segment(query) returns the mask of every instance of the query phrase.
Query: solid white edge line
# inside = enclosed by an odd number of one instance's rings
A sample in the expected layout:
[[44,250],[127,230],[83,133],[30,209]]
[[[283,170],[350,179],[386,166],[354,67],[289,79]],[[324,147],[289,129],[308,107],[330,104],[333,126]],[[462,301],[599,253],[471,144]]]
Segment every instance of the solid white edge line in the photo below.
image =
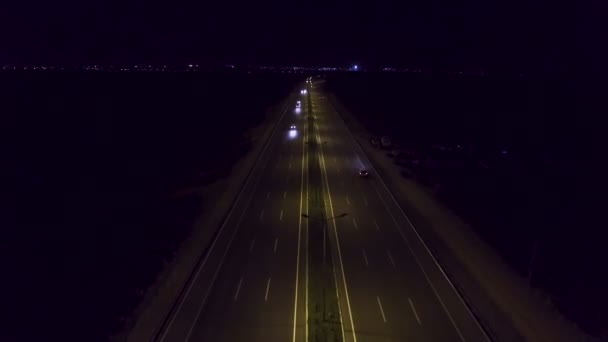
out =
[[390,261],[394,269],[395,268],[396,270],[396,265],[391,253],[390,250],[387,250],[387,254]]
[[380,299],[377,295],[376,298],[377,296],[377,302],[379,306],[380,311],[384,322],[385,324],[387,321],[384,311],[383,310],[383,309]]
[[265,300],[267,303],[268,298],[269,288],[271,279],[269,276],[267,283],[267,285],[265,295]]
[[416,319],[420,326],[421,325],[422,325],[419,317],[417,313],[413,303],[411,299],[412,298],[408,298],[408,300],[412,309]]
[[[492,341],[480,323],[471,311],[471,310],[453,284],[428,247],[395,198],[392,193],[384,182],[381,177],[377,177],[379,181],[389,195],[393,202],[397,207],[405,218],[417,237],[428,253],[446,280],[452,288],[454,292],[468,312],[471,318],[476,324],[488,342]],[[396,223],[398,229],[402,237],[405,241],[411,253],[414,257],[432,289],[457,332],[462,341],[466,341],[437,292],[412,249],[400,226]],[[344,122],[344,127],[351,137],[352,143],[356,146],[367,161],[371,168],[378,176],[378,174],[375,168],[350,130]],[[374,186],[378,195],[383,202],[387,210],[395,222],[395,219],[384,201],[377,188]],[[339,115],[335,107],[331,104],[335,112]]]
[[241,277],[238,284],[237,288],[235,292],[234,297],[233,297],[235,302],[237,301],[239,292],[240,292],[240,290],[243,280],[243,276],[241,276]]
[[255,240],[257,239],[253,238],[251,243],[250,245],[249,252],[251,253],[253,250],[255,242]]
[[[340,246],[339,239],[337,232],[337,228],[336,221],[332,220],[334,228],[334,233],[336,240],[336,245],[338,253],[345,293],[346,300],[350,318],[353,338],[353,341],[356,342],[356,332],[354,324],[347,286],[344,268],[342,259]],[[332,217],[336,217],[333,210],[333,204],[331,198],[331,193],[328,181],[327,173],[323,153],[322,144],[319,144],[320,159],[320,163],[322,166],[323,173],[325,176],[324,178],[328,193],[329,205]],[[343,336],[344,341],[345,336],[343,324],[341,324],[342,328]],[[317,135],[319,143],[320,141],[320,137],[317,129]],[[342,320],[342,314],[341,317]]]

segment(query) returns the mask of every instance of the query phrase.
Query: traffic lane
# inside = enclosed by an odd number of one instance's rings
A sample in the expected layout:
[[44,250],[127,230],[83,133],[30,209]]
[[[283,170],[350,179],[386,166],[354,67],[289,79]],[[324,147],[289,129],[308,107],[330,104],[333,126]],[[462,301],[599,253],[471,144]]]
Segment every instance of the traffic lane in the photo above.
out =
[[[408,277],[402,276],[392,277],[394,281],[382,281],[382,284],[386,284],[385,292],[393,299],[387,306],[389,311],[392,306],[395,312],[399,312],[400,308],[411,307],[412,320],[405,323],[409,324],[415,320],[420,326],[420,315],[430,317],[429,321],[434,321],[434,328],[423,333],[420,328],[416,327],[415,332],[425,337],[433,336],[442,340],[459,340],[457,333],[434,293],[426,283],[426,279],[411,255],[403,255],[403,244],[393,247],[397,252],[397,259],[404,257],[404,262],[408,267],[405,273]],[[358,212],[363,216],[369,216],[368,220],[359,219],[358,226],[372,229],[359,230],[368,232],[363,239],[366,245],[372,246],[369,254],[374,253],[385,261],[382,265],[395,262],[393,254],[389,260],[388,253],[381,235],[373,234],[379,230],[377,226],[395,227],[395,223],[390,221],[387,209],[384,205],[374,205],[378,202],[377,193],[366,185],[372,185],[374,181],[367,179],[360,179],[364,182],[355,182],[346,190],[350,195],[345,195],[346,206],[351,207],[356,220]],[[342,162],[342,169],[348,169],[360,161],[356,154],[350,155],[351,149],[344,143],[331,144],[332,153],[341,157],[337,157],[338,163]],[[423,298],[424,310],[416,309],[417,297]],[[377,275],[377,280],[392,276],[390,272]],[[392,236],[387,239],[393,243],[401,238]],[[411,331],[401,329],[402,334],[411,335]],[[339,134],[333,133],[334,140],[341,140]],[[370,198],[374,208],[370,207]],[[412,275],[417,281],[411,281]],[[379,215],[378,219],[372,218]],[[416,311],[422,311],[421,315]],[[399,327],[404,327],[403,323]],[[371,254],[368,258],[372,258]]]
[[365,249],[355,236],[359,235],[350,221],[346,218],[339,220],[336,224],[342,257],[342,265],[345,274],[357,340],[362,341],[398,341],[402,340],[390,326],[391,318],[386,311],[386,299],[378,285],[377,279],[378,273],[373,265],[375,261],[370,257],[369,250]]
[[[360,197],[353,195],[350,204],[352,225],[356,227],[350,240],[354,246],[351,246],[355,255],[360,250],[359,254],[364,257],[360,260],[365,263],[365,276],[372,280],[375,289],[374,293],[382,304],[385,323],[385,334],[391,338],[398,340],[417,339],[428,338],[428,335],[423,334],[412,311],[403,309],[409,307],[409,301],[413,291],[409,282],[403,282],[397,267],[393,267],[394,257],[385,244],[383,232],[378,228],[385,225],[382,219],[376,219],[374,213],[383,209],[377,205],[366,206]],[[357,181],[347,190],[351,194],[360,193],[360,187]],[[419,283],[421,279],[409,279],[410,282]]]
[[233,239],[239,230],[239,225],[255,194],[258,189],[259,181],[268,167],[270,160],[273,156],[271,152],[277,146],[281,130],[284,129],[288,108],[286,108],[280,120],[258,158],[243,188],[239,194],[234,205],[222,226],[217,237],[213,242],[202,264],[197,267],[193,280],[184,290],[184,297],[177,304],[176,310],[169,318],[166,325],[157,337],[162,341],[182,341],[186,339],[198,317],[204,301],[208,299],[214,285],[210,280],[215,280],[220,272],[221,266],[228,254],[228,250]]
[[[405,215],[394,201],[390,194],[379,179],[377,184],[382,195],[379,194],[379,198],[384,198],[388,213],[392,213],[398,223],[397,231],[405,245],[415,259],[429,286],[455,330],[461,340],[474,341],[489,341],[489,338],[472,314],[446,275],[445,275],[420,237]],[[340,121],[344,129],[355,149],[360,150],[345,126],[341,120]],[[361,161],[371,169],[368,159],[365,155],[361,155]],[[406,236],[408,237],[409,245],[405,240]],[[340,119],[337,114],[335,112],[335,118]]]
[[[272,193],[268,201],[262,201],[266,215],[259,220],[259,225],[256,229],[256,239],[264,242],[264,249],[267,259],[266,263],[268,265],[263,313],[256,313],[254,321],[260,321],[257,325],[266,329],[256,330],[257,336],[253,332],[247,339],[272,340],[283,341],[293,336],[294,294],[296,285],[295,280],[299,232],[298,227],[300,216],[300,197],[302,174],[303,140],[300,138],[287,140],[277,152],[276,168],[265,178],[263,188]],[[304,302],[300,299],[298,316],[304,318]],[[256,308],[247,308],[244,312],[252,312]],[[300,336],[305,332],[299,331]],[[285,176],[283,181],[280,176]],[[248,318],[250,324],[252,319]]]
[[[225,264],[217,281],[218,292],[213,293],[212,299],[206,307],[201,320],[197,325],[193,340],[201,339],[208,340],[234,340],[234,338],[245,338],[249,340],[284,340],[291,337],[293,324],[293,298],[297,241],[297,232],[292,229],[282,229],[283,225],[290,227],[296,226],[298,218],[293,204],[285,208],[280,190],[285,187],[275,182],[269,182],[275,186],[269,190],[276,195],[270,197],[270,202],[258,202],[251,206],[242,225],[242,230],[233,243],[229,258]],[[279,249],[279,254],[275,253],[275,242],[278,238],[286,248]],[[273,285],[272,290],[267,298],[266,291],[268,278]],[[262,325],[265,329],[257,329],[256,323],[260,318],[264,319]],[[243,327],[239,333],[232,331],[235,325]],[[275,297],[277,300],[268,301],[268,297]],[[225,291],[231,287],[234,291]],[[218,317],[226,319],[218,321]]]
[[[402,341],[415,335],[411,329],[403,331],[404,315],[398,310],[393,310],[395,294],[387,290],[387,278],[395,271],[379,267],[383,260],[379,257],[376,248],[383,245],[380,235],[372,225],[369,219],[362,214],[364,204],[356,195],[358,178],[343,190],[332,191],[332,201],[335,208],[342,208],[349,215],[336,220],[343,258],[343,264],[346,274],[356,331],[358,340],[368,341]],[[332,176],[328,176],[330,184],[335,182],[342,177],[332,172]],[[413,317],[407,323],[408,328],[415,321]]]
[[[245,312],[249,312],[242,319],[234,323],[238,326],[244,325],[256,327],[243,340],[276,341],[284,341],[292,338],[293,328],[293,313],[295,282],[295,252],[297,248],[297,243],[294,232],[287,229],[281,229],[280,235],[271,230],[261,228],[256,235],[256,244],[254,248],[259,250],[265,256],[264,267],[260,267],[262,289],[256,288],[254,296],[255,300],[246,303],[247,307],[241,309]],[[278,207],[274,207],[276,214],[259,224],[268,228],[280,228],[293,226],[297,219],[288,209],[283,219],[279,221]],[[281,241],[281,248],[277,245],[274,241]]]
[[[296,176],[285,183],[275,181],[278,174],[291,173],[297,173],[294,167],[285,169],[289,162],[288,153],[281,153],[282,157],[277,170],[272,173],[268,179],[270,183],[265,186],[272,194],[269,202],[264,205],[267,215],[256,224],[255,243],[255,249],[262,248],[266,257],[264,265],[265,278],[260,280],[265,281],[264,303],[262,307],[249,306],[240,310],[246,313],[256,312],[253,318],[249,313],[237,324],[263,328],[250,330],[249,334],[245,336],[248,340],[284,341],[292,337],[293,331],[293,312],[295,284],[295,266],[298,240],[299,202],[299,196],[287,196],[287,193],[295,193],[300,187],[300,181]],[[246,305],[259,305],[259,301],[246,302]],[[303,316],[303,305],[299,313]]]
[[[356,336],[359,341],[390,341],[395,339],[386,328],[386,318],[382,310],[381,299],[376,295],[377,290],[373,276],[366,268],[365,257],[356,238],[357,230],[356,224],[351,221],[351,217],[347,216],[329,218],[333,222],[333,226],[336,237],[332,235],[331,242],[335,247],[339,244],[338,248],[333,248],[332,251],[337,249],[341,250],[338,258],[334,257],[335,262],[339,262],[344,274],[349,297],[351,312]],[[321,163],[323,170],[323,176],[327,181],[324,186],[329,186],[326,205],[329,209],[328,215],[340,216],[342,212],[348,214],[348,204],[344,197],[344,190],[336,189],[333,185],[337,176],[335,167],[327,166],[323,155]],[[344,314],[347,310],[341,310]]]
[[[433,290],[409,248],[405,245],[391,214],[376,190],[377,185],[372,175],[369,179],[362,179],[349,187],[350,193],[350,205],[353,209],[355,215],[359,214],[361,223],[372,229],[361,230],[368,233],[365,238],[366,244],[375,250],[377,255],[386,261],[382,265],[387,266],[387,262],[398,262],[401,266],[401,271],[392,281],[382,282],[387,285],[386,292],[393,299],[387,307],[393,306],[396,312],[400,307],[411,308],[410,313],[415,314],[416,323],[424,319],[433,323],[433,329],[418,323],[417,331],[424,331],[423,336],[427,338],[431,337],[449,341],[460,341],[459,333],[452,322],[448,313]],[[332,145],[335,154],[343,156],[344,168],[348,168],[360,162],[359,156],[344,142],[351,139],[338,139],[342,141]],[[334,137],[341,137],[339,130],[334,130]],[[392,261],[388,259],[388,251],[391,251]],[[382,231],[382,234],[375,234],[374,231]],[[365,221],[362,216],[368,216]],[[419,303],[417,308],[415,303]]]
[[[198,340],[228,341],[241,340],[274,341],[283,341],[291,338],[293,329],[293,292],[294,288],[293,255],[294,248],[290,244],[289,238],[283,238],[282,248],[274,244],[273,234],[265,234],[264,229],[255,229],[256,233],[250,235],[251,239],[246,238],[234,247],[248,255],[248,263],[241,274],[227,277],[227,283],[232,283],[232,286],[221,286],[229,291],[224,291],[224,298],[229,296],[231,300],[223,300],[217,295],[217,303],[210,303],[210,307],[204,314],[205,323],[201,323],[202,329],[193,335],[191,341]],[[266,223],[252,223],[252,225],[263,225]]]
[[[298,242],[292,249],[287,245],[278,241],[275,242],[275,249],[282,251],[294,250],[296,254],[296,259],[295,270],[291,270],[295,275],[294,284],[295,282],[294,298],[291,300],[294,302],[293,317],[293,341],[305,341],[307,334],[307,277],[306,273],[307,259],[306,241],[307,233],[307,225],[303,222],[302,213],[306,213],[308,207],[307,198],[307,184],[308,180],[307,173],[308,168],[306,146],[304,143],[306,139],[307,129],[306,119],[304,113],[295,113],[298,117],[298,137],[299,145],[298,150],[294,153],[290,153],[290,161],[298,163],[294,171],[295,175],[294,178],[295,186],[291,186],[284,195],[293,201],[298,204],[297,219],[297,226],[292,229],[297,235],[293,240]],[[307,101],[302,101],[307,103],[304,105],[307,110],[308,105]]]
[[[333,148],[334,156],[329,158],[334,160],[334,167],[328,172],[329,184],[341,183],[339,187],[345,190],[332,191],[333,205],[337,210],[352,213],[352,228],[348,229],[351,225],[347,219],[339,219],[338,226],[344,225],[347,229],[343,232],[347,238],[342,240],[344,261],[345,274],[351,273],[357,277],[355,283],[348,281],[353,305],[353,316],[356,322],[357,335],[365,339],[370,338],[374,340],[402,340],[412,335],[410,329],[404,332],[395,327],[403,327],[400,321],[397,325],[391,323],[384,309],[388,303],[381,304],[383,295],[377,295],[387,293],[384,285],[378,279],[383,280],[386,276],[383,272],[373,271],[365,249],[364,245],[381,246],[380,235],[362,233],[362,228],[370,228],[371,224],[362,227],[356,220],[359,212],[364,213],[366,209],[365,199],[359,204],[361,188],[358,184],[361,180],[356,176],[357,168],[352,166],[352,162],[345,151],[337,151]],[[327,123],[320,119],[319,124],[320,134],[325,137],[332,136],[340,141],[340,135],[328,133],[323,135],[323,128],[327,128]],[[347,172],[353,168],[351,175],[354,183],[344,188],[343,177],[349,177]],[[370,312],[375,312],[382,317],[384,328],[369,315]],[[375,297],[377,306],[375,311],[370,311],[371,305]],[[367,300],[367,305],[363,306],[357,303],[362,299]],[[333,147],[332,138],[328,139],[329,145]],[[369,281],[365,285],[360,276]],[[409,323],[414,322],[413,314]],[[357,294],[361,288],[361,295]],[[389,295],[391,300],[394,295]],[[342,175],[342,169],[346,175]],[[400,312],[397,308],[394,312]],[[396,317],[402,317],[401,313]],[[391,306],[395,303],[391,301]],[[371,323],[371,327],[367,325]]]
[[[188,341],[208,340],[229,341],[239,337],[239,333],[244,330],[234,331],[230,328],[233,322],[246,322],[244,315],[250,311],[263,288],[265,256],[261,253],[256,253],[251,250],[252,242],[252,232],[240,234],[232,246],[230,256],[222,268],[221,273],[216,282],[212,293],[193,329],[191,337]],[[249,224],[252,219],[247,219],[244,223]],[[246,331],[245,334],[251,334],[251,331]]]
[[[268,248],[274,250],[274,241],[253,236],[259,235],[259,232],[266,233],[265,229],[256,225],[255,220],[255,214],[259,209],[260,213],[256,219],[263,219],[263,211],[275,209],[278,222],[283,218],[279,217],[289,213],[281,214],[282,202],[283,199],[278,196],[271,200],[271,205],[265,204],[270,209],[261,209],[257,204],[250,207],[250,212],[246,220],[243,224],[244,228],[239,235],[237,241],[239,242],[234,245],[236,249],[242,252],[230,255],[230,263],[225,265],[224,270],[229,270],[238,269],[240,265],[245,265],[245,269],[242,273],[259,274],[255,269],[263,265],[273,264],[274,261],[268,257],[260,259],[247,256],[245,252],[248,248],[253,249],[257,243],[258,247],[264,241]],[[232,321],[252,321],[246,317],[246,313],[256,311],[256,308],[250,305],[256,301],[251,302],[243,299],[237,311],[240,315],[234,315],[234,305],[230,306],[223,305],[231,295],[229,292],[223,291],[224,295],[213,294],[214,301],[206,311],[203,316],[209,316],[209,312],[216,312],[213,316],[222,317],[230,316]],[[229,332],[230,327],[223,327],[221,322],[213,321],[208,323],[204,323],[196,324],[202,327],[196,335],[206,338],[214,338],[218,339],[238,337]],[[262,189],[270,189],[270,192],[280,193],[282,188],[275,180],[278,173],[271,170],[268,177],[264,177]],[[281,289],[280,293],[285,293],[288,297],[289,291],[281,284],[288,284],[289,282],[286,278],[295,278],[295,269],[293,273],[287,272],[277,272],[275,279],[277,289]],[[239,284],[243,286],[244,280],[243,276],[238,276],[236,271],[231,274],[225,274],[221,273],[218,279],[218,284],[222,285],[223,279],[229,279],[228,283]],[[291,154],[284,149],[289,149],[289,145],[283,145],[274,152],[278,159],[274,164],[279,165],[288,163],[284,155]],[[276,303],[291,303],[290,307],[286,310],[282,310],[275,308],[265,311],[272,313],[281,312],[279,315],[283,318],[293,316],[293,301],[283,300]],[[251,288],[254,292],[258,291],[263,279],[255,276],[254,275]],[[248,298],[248,291],[240,288],[237,284],[239,295]],[[296,240],[292,237],[284,237],[282,243],[287,245]],[[291,330],[277,337],[280,341],[291,336]],[[282,321],[283,331],[294,324],[292,323]],[[277,270],[290,270],[289,265],[282,265]],[[269,339],[269,331],[267,331],[260,337],[264,339]],[[282,259],[286,262],[293,259],[295,263],[295,256],[292,258],[289,256]],[[285,250],[284,254],[288,254],[297,248],[290,248]],[[253,197],[258,198],[262,197],[260,192]],[[256,335],[256,333],[250,330],[249,335]],[[295,284],[292,280],[291,285],[293,291]],[[209,325],[212,325],[210,329],[204,328]],[[242,324],[247,326],[246,322]]]
[[[357,192],[362,195],[352,200],[353,214],[356,218],[361,238],[368,257],[370,266],[378,271],[374,278],[378,281],[379,292],[389,299],[385,307],[386,315],[394,318],[389,323],[394,334],[406,338],[410,338],[446,341],[460,341],[459,335],[419,267],[410,251],[405,247],[400,236],[396,235],[396,228],[386,208],[368,186],[374,186],[372,179],[363,179],[350,188],[353,192]],[[364,197],[369,198],[365,202]]]

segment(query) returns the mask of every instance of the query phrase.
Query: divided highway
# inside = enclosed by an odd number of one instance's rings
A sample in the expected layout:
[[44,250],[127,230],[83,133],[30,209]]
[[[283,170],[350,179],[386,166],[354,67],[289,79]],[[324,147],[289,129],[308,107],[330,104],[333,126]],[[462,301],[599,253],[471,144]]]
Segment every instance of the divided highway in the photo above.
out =
[[[156,336],[157,341],[306,341],[310,336],[306,318],[309,314],[308,281],[309,271],[308,242],[308,196],[312,190],[322,194],[325,211],[327,246],[333,272],[331,279],[339,305],[340,341],[489,341],[488,337],[475,320],[420,238],[377,175],[338,114],[314,83],[307,84],[308,93],[299,95],[301,109],[297,110],[294,103],[288,106],[270,138],[208,255],[199,266],[172,313]],[[320,168],[321,181],[309,183],[309,161],[312,166]],[[368,178],[359,178],[358,171],[363,168],[371,172]]]

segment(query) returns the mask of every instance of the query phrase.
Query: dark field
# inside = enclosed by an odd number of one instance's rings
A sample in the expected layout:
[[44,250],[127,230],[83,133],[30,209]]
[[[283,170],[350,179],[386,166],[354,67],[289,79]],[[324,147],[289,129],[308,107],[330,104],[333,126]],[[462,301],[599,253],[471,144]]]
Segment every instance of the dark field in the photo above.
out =
[[[528,274],[534,241],[538,241],[531,283],[546,293],[561,311],[584,330],[596,336],[608,337],[607,302],[608,275],[605,222],[606,152],[605,126],[601,124],[607,110],[601,98],[603,83],[573,78],[540,79],[438,74],[361,74],[328,75],[328,85],[346,106],[359,117],[374,134],[393,136],[404,147],[415,151],[419,164],[415,165],[406,161],[404,166],[421,182],[435,189],[439,197],[458,213],[525,278]],[[431,145],[440,145],[446,148],[443,152]]]
[[[3,318],[0,340],[62,340],[89,341],[104,340],[121,326],[121,318],[129,315],[157,274],[189,231],[203,199],[170,200],[170,194],[183,187],[202,185],[229,172],[230,166],[248,150],[250,142],[242,137],[246,129],[261,122],[265,110],[283,100],[301,77],[276,74],[134,73],[39,72],[35,73],[0,73],[0,101],[2,108],[3,135],[9,148],[2,162],[4,179],[1,217]],[[201,177],[201,173],[210,171],[212,176]]]
[[[121,327],[121,318],[129,315],[147,288],[187,234],[204,198],[170,199],[170,195],[180,188],[202,185],[226,174],[249,147],[244,130],[262,121],[264,109],[283,100],[303,75],[186,73],[45,73],[0,73],[0,97],[3,146],[3,180],[0,213],[4,320],[0,340],[37,340],[51,337],[79,341],[100,341]],[[421,182],[436,189],[439,196],[476,229],[523,277],[527,276],[534,240],[538,237],[532,284],[544,291],[564,314],[594,336],[605,335],[608,279],[605,211],[606,168],[603,117],[608,111],[600,100],[605,88],[596,82],[562,78],[550,80],[478,76],[411,74],[355,74],[327,75],[329,87],[377,135],[389,134],[418,152],[419,166],[406,165]],[[434,145],[462,148],[439,153],[429,147]]]

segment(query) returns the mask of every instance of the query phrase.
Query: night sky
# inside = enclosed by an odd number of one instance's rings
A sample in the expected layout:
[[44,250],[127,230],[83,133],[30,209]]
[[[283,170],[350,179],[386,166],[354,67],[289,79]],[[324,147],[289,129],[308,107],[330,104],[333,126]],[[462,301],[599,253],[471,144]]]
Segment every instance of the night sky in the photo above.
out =
[[167,1],[132,1],[21,0],[3,2],[0,8],[0,63],[216,63],[279,65],[307,64],[358,64],[372,66],[455,68],[519,68],[570,69],[582,64],[600,66],[606,58],[608,6],[604,1],[559,1],[538,0],[492,1],[470,0],[457,1],[431,0],[346,2],[302,1],[245,1],[241,0],[206,2],[185,0]]

